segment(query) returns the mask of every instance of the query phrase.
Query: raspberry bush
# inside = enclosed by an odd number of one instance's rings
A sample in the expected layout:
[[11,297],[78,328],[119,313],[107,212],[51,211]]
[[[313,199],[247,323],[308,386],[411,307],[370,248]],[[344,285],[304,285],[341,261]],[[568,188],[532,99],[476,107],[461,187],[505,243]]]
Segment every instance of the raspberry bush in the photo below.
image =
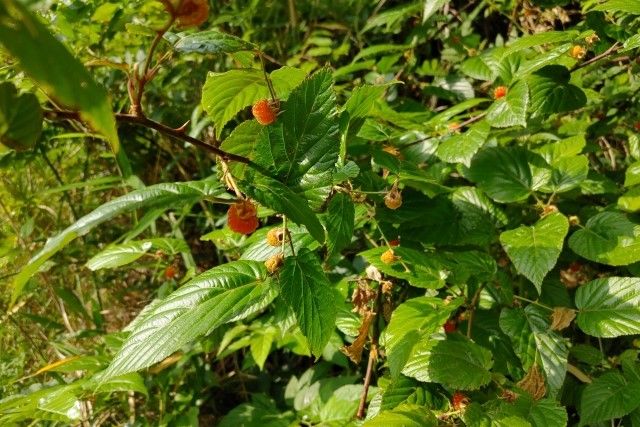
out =
[[26,2],[0,0],[0,76],[0,278],[5,283],[0,294],[0,425],[438,426],[640,426],[640,139],[640,3],[636,0],[587,0],[365,2],[361,1],[213,2],[203,0]]

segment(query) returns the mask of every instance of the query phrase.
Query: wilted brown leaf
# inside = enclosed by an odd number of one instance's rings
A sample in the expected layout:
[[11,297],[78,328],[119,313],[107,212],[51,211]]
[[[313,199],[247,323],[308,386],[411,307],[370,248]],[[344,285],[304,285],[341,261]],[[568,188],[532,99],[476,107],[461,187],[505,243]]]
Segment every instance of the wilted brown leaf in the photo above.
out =
[[517,384],[522,390],[528,392],[532,396],[534,400],[540,400],[545,396],[546,392],[545,379],[537,364],[533,364],[523,379],[519,382]]
[[363,315],[363,320],[361,325],[359,329],[359,334],[352,344],[348,346],[344,346],[341,350],[344,354],[350,358],[356,364],[360,363],[362,356],[363,349],[368,337],[368,332],[372,321],[375,317],[375,313],[371,311],[366,311]]
[[576,316],[576,311],[572,309],[564,307],[555,307],[551,315],[551,329],[554,330],[559,331],[568,327]]

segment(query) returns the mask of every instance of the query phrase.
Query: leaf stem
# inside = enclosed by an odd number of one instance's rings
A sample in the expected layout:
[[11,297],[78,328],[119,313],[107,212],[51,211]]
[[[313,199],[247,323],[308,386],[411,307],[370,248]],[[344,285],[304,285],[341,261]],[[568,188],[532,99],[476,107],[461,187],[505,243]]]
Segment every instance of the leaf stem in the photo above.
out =
[[538,306],[547,310],[552,311],[554,310],[552,308],[537,301],[532,300],[518,295],[514,295],[513,298],[520,300],[525,301]]
[[476,309],[476,306],[479,300],[482,291],[486,283],[482,283],[475,292],[473,297],[470,303],[469,310],[469,317],[467,321],[467,329],[466,336],[471,339],[472,326]]
[[379,285],[375,300],[375,304],[373,308],[375,315],[373,322],[370,351],[365,375],[363,388],[356,416],[360,420],[364,419],[366,412],[366,407],[368,392],[373,374],[374,365],[378,357],[378,343],[379,329],[378,325],[382,293],[380,286]]
[[[130,114],[116,113],[115,116],[117,122],[134,124],[155,130],[177,140],[181,140],[214,153],[226,161],[234,161],[246,164],[262,172],[262,168],[246,157],[223,151],[215,145],[210,144],[196,138],[192,137],[181,131],[155,121],[144,116],[138,116]],[[83,121],[78,111],[58,110],[44,110],[44,117],[51,120],[62,120],[66,119],[79,121]]]
[[176,14],[171,12],[169,21],[159,30],[157,32],[150,46],[141,72],[135,76],[138,84],[135,92],[135,97],[132,101],[131,110],[132,115],[137,116],[144,116],[141,104],[142,98],[146,84],[153,79],[153,78],[157,69],[156,67],[150,74],[149,71],[154,53],[160,41],[176,20]]
[[265,81],[269,90],[271,97],[273,101],[277,101],[277,97],[271,80],[270,77],[267,72],[266,69],[264,58],[262,51],[258,50],[257,53],[260,59]]

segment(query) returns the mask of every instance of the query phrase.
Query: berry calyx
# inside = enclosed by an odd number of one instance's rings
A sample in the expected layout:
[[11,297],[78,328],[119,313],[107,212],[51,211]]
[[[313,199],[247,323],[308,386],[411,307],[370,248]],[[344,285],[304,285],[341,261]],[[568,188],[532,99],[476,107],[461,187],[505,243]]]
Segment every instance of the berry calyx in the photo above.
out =
[[399,260],[399,257],[397,257],[392,249],[389,249],[383,253],[380,257],[380,260],[385,264],[392,264]]
[[508,92],[508,88],[505,86],[499,86],[494,89],[493,94],[494,99],[500,99],[506,96]]
[[581,59],[585,57],[587,52],[585,48],[579,45],[575,45],[570,49],[569,53],[572,58],[577,59]]
[[465,395],[462,393],[458,391],[456,391],[453,395],[451,399],[451,403],[454,410],[459,411],[465,408],[469,403],[469,398]]
[[252,113],[255,118],[259,124],[264,125],[269,125],[276,121],[278,109],[276,104],[266,99],[257,101],[252,108]]
[[457,331],[457,326],[456,321],[452,319],[448,319],[444,324],[443,326],[445,333],[449,334]]
[[265,266],[270,274],[274,274],[281,266],[283,262],[284,258],[283,254],[279,253],[272,256],[264,262]]
[[585,36],[585,40],[588,45],[592,45],[599,41],[600,40],[597,34],[596,35],[595,33],[586,37]]
[[396,186],[393,186],[391,190],[386,194],[384,198],[384,202],[387,208],[395,210],[399,208],[402,204],[402,197],[401,193]]
[[164,272],[164,277],[167,279],[172,279],[176,277],[178,273],[176,266],[170,265],[168,266],[167,266]]
[[241,234],[250,234],[256,230],[259,224],[257,216],[257,211],[255,206],[251,201],[245,200],[231,205],[228,211],[228,224],[230,229]]
[[209,13],[209,0],[182,0],[180,3],[178,8],[175,12],[175,14],[178,26],[182,28],[194,26],[199,26],[208,20]]
[[266,239],[267,243],[271,246],[275,247],[281,245],[285,240],[285,231],[281,228],[272,228],[267,234]]

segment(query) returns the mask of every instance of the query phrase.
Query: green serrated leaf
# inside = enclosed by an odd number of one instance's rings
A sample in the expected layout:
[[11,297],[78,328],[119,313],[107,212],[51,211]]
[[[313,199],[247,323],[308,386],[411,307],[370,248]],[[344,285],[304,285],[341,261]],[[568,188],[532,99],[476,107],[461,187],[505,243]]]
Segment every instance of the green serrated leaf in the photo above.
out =
[[595,379],[592,383],[587,385],[583,392],[580,407],[580,426],[587,425],[616,418],[620,418],[628,414],[640,406],[640,399],[637,398],[640,393],[640,382],[628,382],[619,372],[608,372]]
[[413,404],[404,403],[391,410],[382,411],[375,417],[365,422],[362,427],[387,427],[391,426],[414,427],[437,427],[438,421],[434,414],[425,407]]
[[[534,190],[545,184],[545,180],[537,180],[533,169],[545,170],[548,166],[542,157],[521,147],[492,147],[481,150],[473,159],[467,173],[468,178],[472,180],[494,200],[504,203],[514,202],[526,199]],[[552,176],[549,169],[548,177]]]
[[592,9],[595,10],[610,12],[624,12],[635,15],[640,15],[640,0],[606,0],[605,2],[597,5]]
[[194,340],[207,334],[224,323],[242,319],[266,307],[275,297],[277,293],[268,276],[264,265],[260,262],[242,260],[220,265],[197,276],[157,304],[140,319],[106,371],[101,381],[120,375],[142,369],[162,360]]
[[[238,69],[220,73],[209,73],[203,87],[201,105],[215,124],[217,136],[221,135],[225,125],[241,111],[261,99],[269,98],[270,94],[262,71],[257,69]],[[270,73],[270,77],[277,95],[281,100],[285,100],[293,88],[300,84],[305,76],[305,71],[290,67],[284,67]],[[250,130],[259,130],[263,126],[256,125]],[[258,131],[253,137],[255,145]]]
[[67,48],[55,38],[39,20],[27,10],[23,3],[15,0],[0,0],[0,42],[11,55],[18,59],[20,66],[45,92],[59,103],[68,108],[79,111],[82,118],[88,122],[95,130],[103,134],[109,142],[114,152],[118,152],[119,142],[114,115],[106,91],[96,83],[80,61],[73,57]]
[[255,162],[267,169],[280,181],[312,202],[312,206],[319,206],[330,191],[332,183],[332,176],[338,157],[340,144],[336,102],[332,86],[333,82],[330,70],[322,69],[306,79],[292,91],[287,101],[281,105],[282,112],[275,123],[264,128],[260,135],[256,148]]
[[295,256],[285,258],[284,264],[280,271],[279,277],[281,288],[280,296],[294,312],[303,335],[307,338],[312,353],[317,356],[321,355],[335,327],[336,311],[332,288],[322,269],[319,258],[312,252],[304,248]]
[[425,296],[411,299],[401,304],[394,310],[389,324],[384,332],[384,345],[386,350],[388,363],[392,377],[398,377],[417,344],[439,330],[449,317],[462,303],[461,299],[454,300],[448,303],[438,298]]
[[594,280],[579,288],[576,293],[575,301],[578,312],[576,321],[579,327],[586,333],[596,337],[611,338],[626,335],[640,334],[640,279],[629,277],[609,277]]
[[389,248],[383,247],[379,247],[362,252],[359,255],[386,275],[406,280],[412,285],[417,287],[437,289],[444,286],[446,278],[448,274],[443,268],[442,264],[433,257],[429,257],[428,254],[413,249],[402,247],[395,247],[393,250],[396,256],[400,257],[398,261],[392,264],[386,264],[380,259],[381,255]]
[[486,120],[491,126],[501,128],[515,126],[520,126],[527,127],[526,116],[529,103],[529,91],[527,83],[523,80],[520,80],[510,87],[505,97],[496,100],[487,111]]
[[615,266],[626,265],[640,261],[640,225],[631,222],[624,214],[617,212],[602,212],[590,218],[583,228],[573,233],[569,239],[568,245],[577,254],[592,261]]
[[295,193],[290,189],[279,181],[273,179],[256,173],[253,177],[253,180],[247,180],[239,181],[238,183],[244,192],[264,205],[276,211],[284,214],[295,223],[305,226],[311,235],[320,243],[324,243],[325,239],[325,232],[317,216],[311,209],[307,201],[300,195]]
[[493,364],[491,352],[469,340],[459,341],[446,340],[442,341],[433,340],[429,341],[424,340],[415,347],[402,372],[403,374],[425,382],[435,382],[451,388],[462,390],[472,390],[477,389],[489,383],[491,379],[491,374],[490,370]]
[[437,149],[436,154],[441,160],[451,163],[462,163],[469,167],[472,158],[485,142],[490,132],[490,126],[485,120],[471,126],[465,133],[455,135],[447,139],[440,144]]
[[552,174],[549,183],[541,188],[541,191],[552,193],[562,193],[576,188],[587,179],[589,168],[589,160],[585,155],[570,157],[564,157],[556,160],[552,166]]
[[529,305],[524,309],[503,309],[500,318],[500,327],[509,337],[513,344],[515,352],[522,363],[525,372],[538,360],[542,367],[547,381],[548,391],[551,396],[555,395],[563,384],[566,373],[567,358],[569,352],[567,342],[557,333],[550,329],[550,312],[534,305]]
[[350,243],[353,235],[355,216],[355,206],[350,197],[344,193],[337,193],[330,201],[327,210],[327,214],[325,218],[325,223],[327,231],[327,245],[328,255],[330,256],[338,253]]
[[556,212],[546,216],[532,226],[522,226],[516,229],[503,232],[500,236],[500,242],[518,272],[528,278],[536,287],[539,293],[541,292],[542,282],[547,273],[554,267],[562,250],[564,240],[569,228],[569,222],[565,216]]
[[586,104],[587,98],[583,91],[578,87],[569,83],[571,76],[569,71],[566,67],[559,65],[548,65],[536,71],[528,77],[527,81],[531,92],[529,109],[532,117],[540,116],[545,117],[551,114],[572,111],[582,107]]

